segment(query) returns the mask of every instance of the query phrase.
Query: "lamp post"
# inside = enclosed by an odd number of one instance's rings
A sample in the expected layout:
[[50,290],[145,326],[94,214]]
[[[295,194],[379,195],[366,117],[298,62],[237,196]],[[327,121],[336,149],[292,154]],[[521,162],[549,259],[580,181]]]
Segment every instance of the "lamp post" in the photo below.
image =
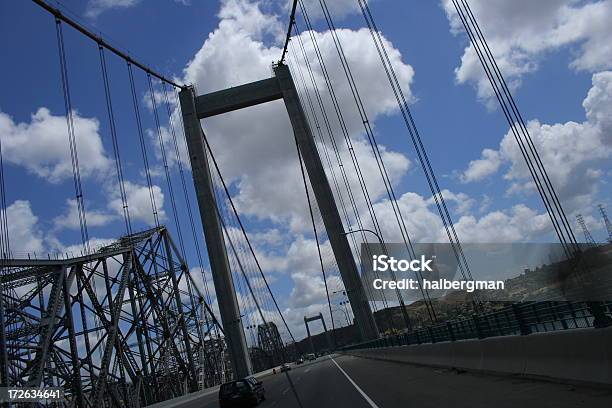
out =
[[347,307],[348,306],[346,305],[351,303],[348,300],[339,302],[340,307],[341,306],[344,306],[345,315],[347,316],[347,320],[348,320],[349,312]]
[[258,345],[255,335],[253,332],[253,330],[257,328],[257,324],[254,324],[246,326],[246,328],[251,334],[254,348],[255,347]]
[[384,249],[385,247],[385,246],[384,242],[378,233],[370,229],[367,229],[363,228],[361,229],[357,229],[348,231],[341,234],[346,236],[357,232],[367,232],[372,234],[376,236],[379,242]]
[[[349,318],[350,314],[347,307],[347,304],[351,304],[349,300],[343,300],[338,303],[339,306],[344,306],[344,308],[339,307],[341,308],[334,309],[334,311],[339,310],[343,312],[345,316],[347,322],[347,326],[348,325],[352,324],[350,322],[351,319]],[[332,294],[342,294],[346,299],[347,297],[347,290],[339,290],[337,291],[333,291]]]

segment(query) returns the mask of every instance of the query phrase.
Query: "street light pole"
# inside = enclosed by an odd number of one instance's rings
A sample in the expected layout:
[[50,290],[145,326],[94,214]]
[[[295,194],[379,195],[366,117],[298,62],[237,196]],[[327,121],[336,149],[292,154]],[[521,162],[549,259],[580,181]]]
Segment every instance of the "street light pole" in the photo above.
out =
[[344,306],[345,315],[347,316],[347,320],[348,320],[349,312],[348,313],[347,303],[350,303],[347,301],[341,301],[339,304],[339,305]]
[[385,247],[385,246],[384,242],[378,233],[370,229],[369,229],[361,228],[363,229],[357,229],[348,231],[343,233],[343,235],[347,236],[353,233],[360,232],[368,232],[376,236],[379,242],[384,249]]
[[[388,255],[387,251],[386,246],[380,235],[376,232],[369,229],[362,228],[360,229],[352,230],[342,233],[346,236],[353,233],[358,232],[368,232],[374,235],[378,240],[384,253]],[[411,325],[409,317],[407,313],[406,307],[398,289],[396,289],[396,292],[402,314],[403,319],[407,330],[411,330]],[[392,318],[389,318],[389,325],[392,326]]]
[[[347,321],[347,325],[351,325],[350,321],[351,319],[349,318],[350,314],[348,311],[347,304],[351,304],[349,300],[343,300],[338,303],[339,306],[344,306],[344,309],[341,307],[333,310],[339,310],[343,312]],[[338,294],[340,293],[347,298],[347,290],[340,290],[338,291],[333,291],[332,294]]]

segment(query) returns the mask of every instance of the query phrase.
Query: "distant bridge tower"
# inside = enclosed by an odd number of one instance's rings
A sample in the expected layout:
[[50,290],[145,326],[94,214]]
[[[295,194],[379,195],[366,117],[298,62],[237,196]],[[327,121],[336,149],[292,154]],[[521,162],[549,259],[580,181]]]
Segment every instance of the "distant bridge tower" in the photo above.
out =
[[585,242],[586,242],[588,246],[592,246],[593,247],[597,245],[595,241],[587,227],[583,217],[582,214],[578,214],[576,217],[579,225],[581,228],[583,232],[585,238]]
[[306,328],[307,332],[307,336],[310,346],[312,353],[316,353],[316,351],[312,339],[309,327],[309,322],[320,320],[323,326],[324,331],[329,350],[333,350],[333,347],[322,313],[320,313],[317,315],[312,317],[308,317],[304,316],[304,321]]
[[612,223],[609,219],[607,215],[606,211],[602,204],[599,204],[598,207],[602,216],[608,236],[606,240],[610,243],[612,243]]

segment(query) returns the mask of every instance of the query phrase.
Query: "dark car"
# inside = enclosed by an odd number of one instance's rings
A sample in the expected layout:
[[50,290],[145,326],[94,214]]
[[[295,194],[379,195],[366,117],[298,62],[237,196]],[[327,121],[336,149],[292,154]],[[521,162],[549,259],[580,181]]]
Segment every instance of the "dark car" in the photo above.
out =
[[262,382],[252,377],[246,377],[246,378],[229,382],[222,384],[219,390],[219,402],[221,408],[240,407],[250,407],[258,405],[260,401],[265,400],[265,391]]

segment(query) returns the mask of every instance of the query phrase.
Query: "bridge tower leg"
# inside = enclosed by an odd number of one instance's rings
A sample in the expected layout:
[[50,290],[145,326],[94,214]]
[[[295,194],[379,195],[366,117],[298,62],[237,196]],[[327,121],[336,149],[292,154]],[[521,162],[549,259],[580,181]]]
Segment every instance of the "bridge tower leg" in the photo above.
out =
[[330,351],[334,350],[334,346],[331,339],[330,335],[327,329],[325,321],[322,313],[319,313],[319,317],[322,323],[324,330],[326,338],[326,340],[328,344],[328,348]]
[[305,315],[304,317],[304,321],[306,328],[307,332],[307,336],[311,351],[314,355],[316,352],[314,346],[309,328],[309,324],[308,326],[309,321]]
[[209,257],[214,284],[226,341],[230,351],[233,371],[236,378],[241,378],[252,374],[252,368],[232,277],[221,224],[219,219],[210,170],[203,137],[203,133],[197,113],[193,88],[184,88],[180,93],[180,101],[194,184]]
[[353,255],[351,251],[337,207],[316,146],[312,132],[309,126],[288,66],[280,64],[275,66],[274,70],[293,129],[324,223],[327,233],[355,318],[362,340],[378,339],[378,329],[365,293]]
[[322,312],[317,315],[312,317],[308,317],[304,316],[304,322],[306,327],[308,339],[312,352],[316,353],[309,328],[309,323],[313,321],[320,320],[323,326],[324,332],[325,337],[328,345],[328,349],[331,351],[334,349],[329,333],[327,330],[326,324]]
[[[199,120],[225,113],[276,100],[283,99],[324,223],[326,230],[355,318],[362,340],[378,339],[379,334],[360,277],[329,182],[327,178],[310,128],[289,69],[285,64],[274,65],[274,77],[198,96],[194,95],[192,88],[185,88],[181,93],[181,105],[196,190],[211,260],[217,294],[220,299],[220,308],[224,325],[234,321],[239,327],[240,319],[237,310],[225,318],[219,294],[227,295],[231,304],[235,302],[235,294],[229,295],[231,281],[224,242],[215,209],[209,170],[204,148]],[[217,279],[224,288],[220,291],[217,287]],[[240,339],[245,337],[242,330]],[[229,276],[223,279],[218,275]],[[234,310],[232,305],[228,305],[229,309]]]

